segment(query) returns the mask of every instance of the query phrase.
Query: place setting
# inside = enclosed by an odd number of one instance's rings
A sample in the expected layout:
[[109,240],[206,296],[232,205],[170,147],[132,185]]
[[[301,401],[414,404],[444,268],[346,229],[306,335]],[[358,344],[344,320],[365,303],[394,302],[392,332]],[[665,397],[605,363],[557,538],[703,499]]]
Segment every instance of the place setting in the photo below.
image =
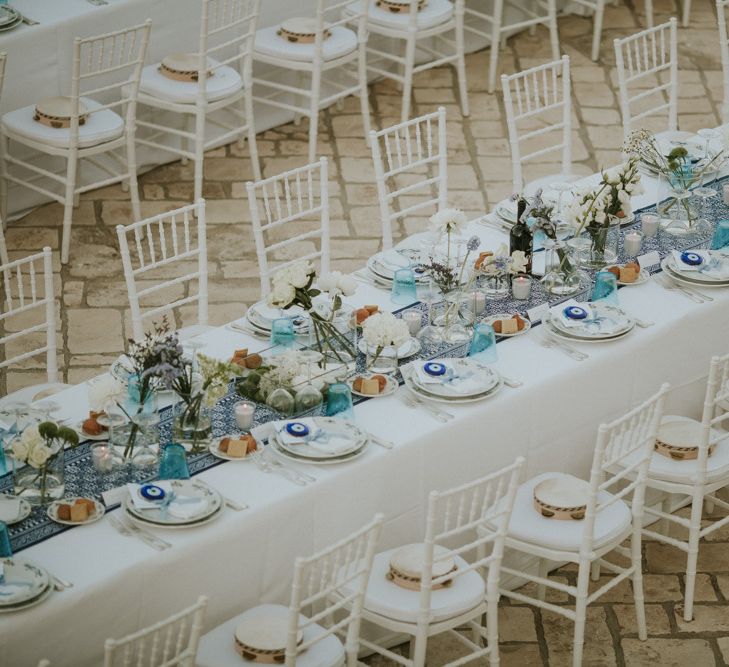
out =
[[617,306],[603,301],[581,303],[571,300],[552,308],[544,319],[543,325],[548,328],[549,333],[566,341],[584,343],[598,343],[618,340],[628,335],[636,325],[635,320]]
[[729,253],[724,250],[705,250],[671,251],[661,262],[661,267],[673,280],[687,287],[701,287],[716,288],[729,286]]
[[53,593],[55,586],[54,580],[48,571],[27,559],[18,556],[0,557],[0,613],[12,613],[28,609],[44,602]]

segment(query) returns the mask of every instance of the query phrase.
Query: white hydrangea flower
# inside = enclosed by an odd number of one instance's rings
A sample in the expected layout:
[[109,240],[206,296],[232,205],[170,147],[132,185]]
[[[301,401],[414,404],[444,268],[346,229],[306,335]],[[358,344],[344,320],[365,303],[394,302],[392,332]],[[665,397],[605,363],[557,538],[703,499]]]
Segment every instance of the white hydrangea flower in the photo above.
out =
[[12,444],[12,451],[14,459],[19,462],[26,462],[29,452],[29,448],[27,443],[20,438],[16,438]]
[[371,348],[383,348],[392,345],[398,348],[410,339],[410,333],[406,323],[402,320],[395,317],[392,313],[380,312],[371,316],[364,321],[362,335],[367,344]]
[[454,208],[446,208],[439,211],[429,218],[433,228],[439,235],[450,234],[456,234],[460,233],[467,223],[467,219],[465,215],[460,209]]
[[272,307],[285,308],[295,299],[295,289],[291,284],[285,283],[278,283],[274,282],[273,290],[268,297],[268,305]]

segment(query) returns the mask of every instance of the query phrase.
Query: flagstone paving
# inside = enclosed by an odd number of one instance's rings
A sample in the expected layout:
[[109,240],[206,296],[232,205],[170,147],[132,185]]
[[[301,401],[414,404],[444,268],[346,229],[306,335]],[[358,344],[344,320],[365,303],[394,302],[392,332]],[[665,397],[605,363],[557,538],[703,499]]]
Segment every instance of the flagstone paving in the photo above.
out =
[[[589,610],[584,664],[598,666],[680,666],[729,665],[729,531],[721,531],[701,549],[695,620],[685,624],[680,614],[686,560],[676,551],[653,542],[643,545],[649,641],[637,641],[630,585],[619,586]],[[128,196],[117,186],[84,194],[75,213],[70,264],[62,267],[55,256],[54,267],[59,308],[59,366],[64,380],[75,384],[100,372],[123,350],[131,329],[115,227],[132,220]],[[466,57],[472,116],[461,117],[454,74],[448,67],[417,76],[413,93],[413,117],[445,106],[448,120],[450,202],[475,217],[511,193],[511,162],[501,95],[486,93],[488,51]],[[622,133],[617,98],[612,39],[635,32],[645,25],[642,0],[628,0],[607,8],[600,63],[590,61],[591,20],[571,15],[559,19],[562,49],[572,60],[575,171],[586,174],[619,162]],[[258,298],[259,286],[244,183],[252,177],[247,150],[234,144],[207,153],[204,195],[207,200],[210,322],[218,325],[238,316]],[[379,226],[372,162],[363,137],[358,101],[350,98],[340,109],[333,107],[320,115],[319,153],[330,158],[333,268],[349,269],[373,253],[378,246]],[[714,4],[711,0],[694,0],[690,28],[680,28],[679,127],[690,131],[719,124],[723,90]],[[501,662],[502,666],[571,665],[572,624],[551,613],[505,602],[501,605]],[[193,195],[192,166],[173,162],[141,176],[142,213],[147,216],[189,203]],[[51,203],[8,225],[7,242],[13,259],[50,245],[57,254],[60,247],[62,209]],[[258,147],[266,177],[306,163],[307,123],[297,126],[292,123],[259,134]],[[550,52],[545,30],[532,36],[525,32],[509,40],[500,57],[503,72],[515,72],[549,60]],[[400,94],[391,83],[377,83],[370,87],[374,126],[382,128],[399,122]],[[44,379],[44,359],[26,361],[19,370],[0,376],[0,394]],[[460,649],[451,640],[435,638],[429,650],[430,666],[453,660]],[[676,0],[655,0],[657,24],[678,12]],[[527,169],[527,179],[558,171],[558,164],[547,161]],[[423,229],[426,219],[407,220],[395,230],[398,237]],[[175,315],[177,326],[194,322],[195,308],[190,306]],[[552,576],[574,582],[575,569],[565,568]],[[368,662],[374,666],[396,664],[372,657]],[[17,343],[26,350],[31,340]]]

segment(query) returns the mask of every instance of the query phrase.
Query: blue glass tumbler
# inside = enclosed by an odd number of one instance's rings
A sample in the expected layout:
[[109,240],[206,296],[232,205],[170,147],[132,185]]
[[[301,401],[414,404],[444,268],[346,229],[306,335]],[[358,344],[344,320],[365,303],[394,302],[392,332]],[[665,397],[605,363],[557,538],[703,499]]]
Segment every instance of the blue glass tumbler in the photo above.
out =
[[4,522],[0,521],[0,558],[9,558],[13,556],[12,548],[11,546],[8,528]]
[[418,301],[415,277],[414,272],[410,269],[399,269],[394,274],[391,295],[391,299],[395,304],[406,305],[411,304]]
[[612,273],[608,271],[599,271],[595,277],[595,283],[592,295],[592,301],[604,301],[617,306],[618,300],[617,277]]
[[326,416],[339,418],[354,421],[354,415],[351,391],[348,385],[344,383],[333,383],[328,387],[327,397]]
[[474,328],[471,341],[468,352],[468,356],[475,358],[486,363],[491,363],[496,362],[498,357],[497,353],[495,332],[491,325],[483,323],[479,323]]
[[160,480],[174,480],[189,479],[190,475],[186,459],[186,455],[184,447],[178,443],[169,443],[163,448],[159,468],[159,474],[158,476]]
[[725,248],[729,249],[729,220],[724,219],[717,221],[710,248],[716,250],[725,249]]
[[270,341],[272,346],[278,347],[282,351],[293,349],[295,342],[295,336],[293,320],[289,318],[279,318],[273,320],[271,326],[271,337]]

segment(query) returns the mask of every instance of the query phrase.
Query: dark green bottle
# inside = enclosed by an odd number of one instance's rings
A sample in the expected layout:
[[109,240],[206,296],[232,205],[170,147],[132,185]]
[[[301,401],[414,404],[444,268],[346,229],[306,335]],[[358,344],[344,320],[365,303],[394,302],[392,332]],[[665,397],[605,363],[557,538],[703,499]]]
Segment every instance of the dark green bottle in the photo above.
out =
[[510,242],[510,255],[515,251],[524,251],[527,260],[526,273],[531,274],[532,268],[533,236],[526,222],[523,218],[527,205],[526,199],[519,197],[517,204],[517,220],[511,229],[509,238]]

